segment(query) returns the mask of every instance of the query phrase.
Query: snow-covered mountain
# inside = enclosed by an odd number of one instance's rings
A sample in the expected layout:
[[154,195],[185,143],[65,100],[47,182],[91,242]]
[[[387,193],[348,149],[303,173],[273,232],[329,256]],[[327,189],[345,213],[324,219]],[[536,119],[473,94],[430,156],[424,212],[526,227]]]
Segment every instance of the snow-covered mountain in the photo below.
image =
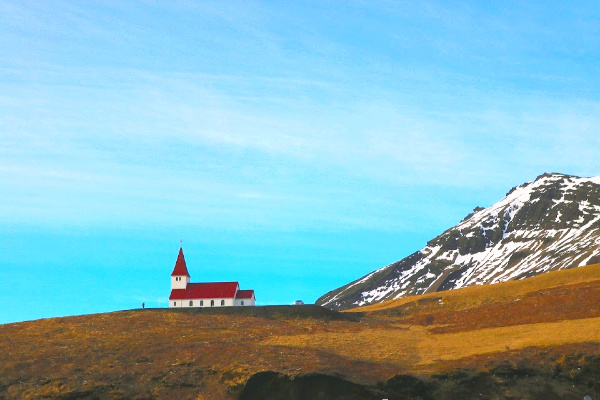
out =
[[553,173],[539,176],[536,180],[514,188],[499,202],[488,208],[477,208],[460,223],[427,243],[426,247],[397,262],[377,270],[357,280],[326,294],[317,300],[317,304],[336,310],[341,310],[405,296],[454,289],[472,285],[487,284],[528,277],[548,271],[576,267],[600,262],[600,177],[584,178]]

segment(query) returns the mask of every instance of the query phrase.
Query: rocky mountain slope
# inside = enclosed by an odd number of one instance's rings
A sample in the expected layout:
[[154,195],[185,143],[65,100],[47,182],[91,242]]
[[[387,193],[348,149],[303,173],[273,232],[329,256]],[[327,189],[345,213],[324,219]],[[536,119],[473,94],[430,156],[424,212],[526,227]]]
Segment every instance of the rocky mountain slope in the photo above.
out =
[[402,260],[377,270],[357,280],[326,294],[317,300],[317,304],[336,310],[342,310],[406,296],[524,278],[552,270],[571,268],[600,262],[600,178],[582,178],[555,173],[540,175],[536,180],[514,188],[499,202],[488,208],[477,208],[460,223],[428,242],[427,246]]

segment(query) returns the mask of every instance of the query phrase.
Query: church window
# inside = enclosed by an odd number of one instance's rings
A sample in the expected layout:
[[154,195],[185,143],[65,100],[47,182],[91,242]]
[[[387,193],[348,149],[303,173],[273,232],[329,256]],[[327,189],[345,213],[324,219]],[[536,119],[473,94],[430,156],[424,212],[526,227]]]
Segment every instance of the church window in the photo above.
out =
[[193,305],[193,301],[190,301],[189,304],[190,307],[194,306]]
[[224,306],[225,304],[225,300],[221,300],[221,306]]
[[242,299],[241,304],[243,306],[244,306],[244,302]]
[[203,300],[200,300],[200,305],[202,308],[203,304]]
[[174,302],[173,305],[176,306],[176,302]]
[[214,300],[211,300],[211,307],[215,306],[214,305]]

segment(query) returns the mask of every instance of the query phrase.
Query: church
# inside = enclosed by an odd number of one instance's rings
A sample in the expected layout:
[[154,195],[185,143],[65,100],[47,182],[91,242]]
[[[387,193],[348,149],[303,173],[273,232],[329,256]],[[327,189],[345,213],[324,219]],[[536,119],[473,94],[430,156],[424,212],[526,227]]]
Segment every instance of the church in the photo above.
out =
[[180,248],[174,269],[171,275],[171,293],[169,297],[169,308],[184,307],[209,307],[244,306],[255,306],[255,296],[253,290],[240,290],[238,282],[219,282],[197,283],[190,283],[190,276],[186,264],[182,248]]

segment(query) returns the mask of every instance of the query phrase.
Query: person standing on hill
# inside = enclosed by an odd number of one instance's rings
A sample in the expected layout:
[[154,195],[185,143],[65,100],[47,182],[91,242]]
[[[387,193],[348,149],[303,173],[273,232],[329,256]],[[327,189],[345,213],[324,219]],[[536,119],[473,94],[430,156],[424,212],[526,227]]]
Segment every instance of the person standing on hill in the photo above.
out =
[[143,301],[142,306],[143,310],[145,308],[145,304]]

